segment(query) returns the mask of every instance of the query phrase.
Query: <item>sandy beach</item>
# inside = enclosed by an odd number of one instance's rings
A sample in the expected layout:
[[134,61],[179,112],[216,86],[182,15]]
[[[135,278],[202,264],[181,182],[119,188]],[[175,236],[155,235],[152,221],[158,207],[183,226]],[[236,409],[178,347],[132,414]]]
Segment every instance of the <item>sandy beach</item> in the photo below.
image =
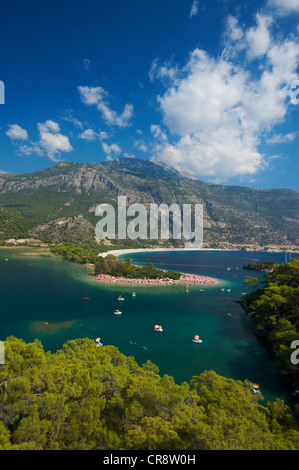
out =
[[173,252],[178,251],[176,252],[185,251],[197,251],[195,252],[202,251],[231,251],[229,250],[217,249],[203,248],[197,249],[199,248],[193,248],[195,249],[190,248],[186,249],[182,248],[143,248],[139,249],[131,249],[111,250],[103,253],[99,253],[99,256],[104,257],[104,258],[110,254],[115,256],[119,256],[127,254],[139,253],[152,252]]

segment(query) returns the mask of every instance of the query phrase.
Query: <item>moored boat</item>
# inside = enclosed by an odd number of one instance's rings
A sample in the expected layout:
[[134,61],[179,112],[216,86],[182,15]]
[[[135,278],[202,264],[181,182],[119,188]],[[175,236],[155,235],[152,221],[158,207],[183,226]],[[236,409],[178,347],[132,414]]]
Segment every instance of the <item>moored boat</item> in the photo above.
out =
[[192,342],[198,343],[202,343],[202,341],[198,335],[195,335],[193,339],[192,338]]
[[159,331],[162,332],[163,330],[162,326],[158,325],[155,325],[154,328],[155,331]]

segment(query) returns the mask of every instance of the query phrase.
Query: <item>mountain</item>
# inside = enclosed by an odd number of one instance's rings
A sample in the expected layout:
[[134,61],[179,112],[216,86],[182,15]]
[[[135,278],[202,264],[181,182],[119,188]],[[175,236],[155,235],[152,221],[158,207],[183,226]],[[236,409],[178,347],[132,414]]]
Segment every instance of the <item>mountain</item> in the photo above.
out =
[[228,186],[205,183],[168,166],[164,163],[132,158],[120,158],[102,163],[78,163],[60,162],[52,167],[27,174],[0,174],[0,239],[6,239],[10,237],[34,237],[46,242],[56,242],[68,238],[80,240],[94,236],[93,228],[99,219],[94,214],[95,207],[102,202],[116,204],[118,195],[126,195],[128,204],[141,203],[146,206],[151,203],[182,204],[202,203],[204,207],[204,245],[211,247],[231,247],[259,249],[282,249],[288,251],[298,250],[298,223],[299,193],[293,190],[283,189],[258,190],[237,186]]

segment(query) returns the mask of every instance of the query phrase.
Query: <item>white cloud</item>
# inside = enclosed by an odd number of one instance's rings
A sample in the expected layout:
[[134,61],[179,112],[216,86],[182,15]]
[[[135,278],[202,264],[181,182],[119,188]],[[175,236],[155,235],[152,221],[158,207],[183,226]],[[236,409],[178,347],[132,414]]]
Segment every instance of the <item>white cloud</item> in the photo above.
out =
[[102,142],[102,146],[103,150],[106,154],[108,160],[120,154],[121,153],[121,149],[120,148],[117,144],[113,143],[114,144],[109,145],[104,142]]
[[152,63],[149,72],[149,77],[152,83],[155,79],[159,79],[166,82],[171,81],[175,79],[178,72],[178,68],[177,65],[172,65],[170,61],[165,63],[166,64],[161,64],[160,65],[158,57],[152,61]]
[[134,142],[134,146],[139,149],[139,150],[143,152],[147,152],[148,150],[148,149],[147,145],[143,139],[136,139]]
[[227,19],[227,33],[232,40],[235,41],[239,40],[243,38],[243,33],[242,29],[238,26],[238,20],[233,16],[229,15]]
[[248,48],[247,52],[250,59],[254,59],[261,56],[265,55],[269,49],[271,45],[271,38],[269,28],[272,22],[272,17],[260,15],[259,12],[256,17],[257,21],[257,26],[249,29],[246,35],[246,39],[248,44]]
[[96,139],[97,137],[97,135],[95,131],[91,129],[86,129],[85,131],[80,134],[79,133],[79,138],[84,139],[82,140],[92,141]]
[[76,118],[72,116],[71,112],[69,112],[69,115],[61,118],[62,119],[65,121],[70,122],[81,129],[83,129],[83,125],[81,121],[80,121]]
[[165,132],[160,129],[162,128],[158,125],[151,125],[151,131],[155,138],[163,141],[167,141],[167,136]]
[[108,132],[102,131],[97,132],[92,129],[88,128],[81,133],[79,134],[79,138],[89,141],[93,141],[98,139],[102,141],[111,137],[112,136],[107,133]]
[[110,138],[110,136],[107,132],[103,131],[102,130],[99,134],[99,136],[100,140],[104,140],[105,139]]
[[78,86],[78,89],[82,100],[85,104],[90,105],[96,105],[98,109],[101,113],[103,118],[108,124],[120,127],[127,127],[129,124],[129,122],[133,115],[133,104],[126,104],[121,114],[119,114],[113,110],[108,106],[107,101],[109,94],[101,87]]
[[60,133],[60,128],[58,123],[51,120],[48,120],[43,123],[38,123],[37,128],[39,132],[39,141],[35,142],[29,141],[28,135],[27,131],[16,124],[10,126],[7,134],[13,141],[28,140],[28,144],[19,144],[17,152],[20,155],[28,156],[33,154],[37,154],[41,156],[46,155],[53,161],[58,161],[56,157],[60,155],[60,152],[69,152],[73,149],[69,141],[68,137]]
[[190,18],[192,18],[192,17],[197,15],[198,13],[198,0],[194,0],[191,7],[190,12]]
[[51,120],[48,120],[43,123],[38,123],[37,126],[40,132],[41,133],[50,131],[51,132],[57,133],[60,131],[59,124]]
[[15,140],[28,140],[28,135],[27,130],[22,128],[17,124],[13,124],[8,126],[10,127],[6,133],[6,134],[10,139]]
[[296,12],[299,12],[299,0],[268,0],[268,5],[277,9],[279,15],[285,15]]
[[284,135],[280,134],[276,134],[271,137],[272,138],[267,139],[267,143],[270,144],[274,144],[287,143],[291,142],[295,140],[297,136],[297,132],[292,132],[294,133],[289,133]]
[[[228,20],[225,38],[224,54],[214,59],[205,51],[195,48],[185,66],[177,69],[164,94],[157,98],[163,117],[163,122],[172,134],[172,141],[159,139],[155,149],[156,157],[173,166],[176,165],[198,176],[205,176],[227,178],[239,175],[253,174],[263,169],[267,165],[265,156],[258,151],[262,139],[266,138],[277,124],[285,121],[290,101],[290,83],[295,79],[299,55],[299,43],[293,39],[287,38],[283,40],[279,37],[273,38],[270,31],[272,18],[257,14],[256,25],[244,32],[233,17]],[[156,63],[155,77],[159,78],[159,69]],[[256,64],[253,68],[252,59],[256,59]],[[158,130],[154,128],[156,137],[158,137]],[[167,75],[167,71],[163,71],[163,76]]]
[[73,149],[71,145],[67,136],[63,135],[59,132],[60,130],[58,123],[49,120],[44,123],[38,123],[37,127],[39,128],[40,139],[38,143],[39,148],[45,151],[47,156],[53,161],[58,161],[56,157],[57,154],[60,155],[60,152],[69,152]]

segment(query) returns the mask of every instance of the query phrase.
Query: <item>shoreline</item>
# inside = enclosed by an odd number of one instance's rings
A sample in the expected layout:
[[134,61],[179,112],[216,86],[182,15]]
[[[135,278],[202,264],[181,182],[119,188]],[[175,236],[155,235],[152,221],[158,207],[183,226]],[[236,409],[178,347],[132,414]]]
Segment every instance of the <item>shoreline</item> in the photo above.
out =
[[[221,248],[187,248],[189,249],[181,248],[135,248],[137,249],[131,248],[133,249],[123,249],[111,250],[104,252],[99,253],[98,255],[104,258],[110,254],[117,257],[127,254],[141,253],[154,252],[182,252],[186,251],[187,252],[192,251],[196,252],[205,251],[218,251],[225,252],[242,251],[241,249],[237,249],[229,248],[225,249]],[[249,251],[255,252],[272,253],[284,253],[287,251],[279,250],[277,248],[276,252],[274,249],[270,251],[248,249],[244,250],[245,253]],[[297,254],[299,253],[298,251],[291,252],[289,253]]]
[[109,255],[112,255],[117,257],[122,255],[129,254],[137,253],[154,252],[164,252],[195,251],[197,252],[202,251],[240,251],[238,250],[228,250],[218,249],[200,248],[202,249],[196,248],[191,248],[187,249],[183,248],[143,248],[137,249],[132,248],[134,249],[126,249],[112,250],[105,252],[99,253],[98,257],[99,256],[100,256],[104,258]]

